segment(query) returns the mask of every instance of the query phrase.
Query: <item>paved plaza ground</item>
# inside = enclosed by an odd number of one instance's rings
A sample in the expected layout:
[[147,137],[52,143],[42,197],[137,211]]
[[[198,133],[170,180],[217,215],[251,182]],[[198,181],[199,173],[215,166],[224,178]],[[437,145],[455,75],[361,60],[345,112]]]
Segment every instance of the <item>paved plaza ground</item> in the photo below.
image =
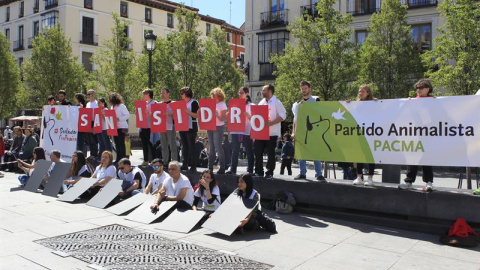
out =
[[[238,262],[239,269],[258,269],[255,262],[272,269],[443,269],[480,269],[480,247],[473,249],[463,249],[446,246],[439,243],[439,236],[364,224],[296,213],[281,215],[271,211],[266,211],[276,222],[278,233],[274,235],[261,231],[227,237],[202,228],[194,230],[188,234],[174,233],[155,229],[156,224],[146,225],[126,220],[121,216],[116,216],[102,209],[93,208],[83,203],[64,203],[53,198],[23,191],[9,191],[18,186],[17,174],[5,173],[5,177],[0,179],[0,269],[92,269],[87,262],[71,256],[65,258],[51,252],[55,250],[41,244],[42,239],[83,231],[103,229],[101,227],[117,224],[133,230],[138,234],[143,233],[156,236],[171,244],[193,245],[237,258],[253,261],[250,268]],[[189,269],[214,269],[198,264],[188,265],[188,262],[195,262],[196,252],[179,251],[177,255],[190,258],[182,265]],[[140,163],[140,153],[135,151],[133,158],[135,164]],[[438,180],[456,186],[458,179]],[[113,256],[121,248],[110,251]],[[218,269],[233,269],[230,263],[228,267]],[[134,266],[127,269],[139,269]],[[161,269],[169,269],[163,265]]]

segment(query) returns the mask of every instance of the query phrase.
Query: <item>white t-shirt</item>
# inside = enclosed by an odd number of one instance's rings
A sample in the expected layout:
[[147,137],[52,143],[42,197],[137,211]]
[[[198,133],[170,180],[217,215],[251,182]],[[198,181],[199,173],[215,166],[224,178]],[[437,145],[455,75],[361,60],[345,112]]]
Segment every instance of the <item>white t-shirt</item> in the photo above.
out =
[[159,178],[156,173],[154,173],[150,176],[149,183],[152,183],[152,190],[149,192],[152,193],[157,190],[165,181],[166,179],[170,178],[170,175],[164,171],[163,172]]
[[[280,116],[284,121],[286,118],[286,111],[283,105],[276,97],[277,96],[272,96],[269,101],[265,101],[267,100],[265,98],[260,101],[258,105],[268,105],[268,121],[273,121],[278,117]],[[281,122],[278,123],[269,127],[269,136],[274,136],[281,137]]]
[[173,178],[171,177],[167,178],[163,184],[166,190],[166,195],[169,196],[178,196],[183,188],[187,188],[188,189],[186,194],[183,200],[191,205],[193,204],[193,188],[189,180],[185,175],[181,174],[179,180],[175,183],[173,182]]
[[14,132],[10,129],[5,129],[4,132],[4,139],[7,140],[11,138],[13,136],[9,135],[13,133]]
[[216,195],[216,197],[213,203],[211,204],[208,203],[208,200],[206,196],[206,191],[204,190],[203,195],[201,195],[200,188],[197,189],[194,194],[195,197],[199,197],[203,204],[203,208],[207,211],[216,211],[220,205],[221,204],[220,191],[218,186],[214,186],[211,192],[212,195]]
[[[221,112],[227,110],[227,107],[225,102],[221,101],[221,102],[216,103],[216,111],[218,115],[219,116],[221,116]],[[219,117],[216,117],[215,116],[216,120],[216,126],[221,126],[225,125],[225,122],[220,120]]]
[[[100,165],[98,165],[93,175],[99,180],[103,179],[108,176],[114,178],[116,177],[116,173],[115,166],[111,165],[110,166],[106,168]],[[105,185],[101,185],[99,186],[103,186]]]
[[[295,102],[292,106],[292,112],[294,116],[294,123],[296,123],[298,112],[298,107],[303,103]],[[302,101],[306,102],[313,102],[317,101],[318,97],[316,96],[311,96],[309,99],[305,100]]]
[[99,108],[98,103],[98,101],[96,100],[89,102],[86,104],[86,108],[91,108],[92,110],[92,119],[95,119],[93,118],[94,116],[93,109],[95,108]]

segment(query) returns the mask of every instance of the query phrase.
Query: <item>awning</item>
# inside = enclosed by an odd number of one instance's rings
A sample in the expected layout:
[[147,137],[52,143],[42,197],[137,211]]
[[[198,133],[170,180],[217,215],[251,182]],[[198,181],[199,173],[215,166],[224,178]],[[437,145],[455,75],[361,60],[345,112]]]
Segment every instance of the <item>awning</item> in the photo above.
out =
[[26,121],[31,122],[40,121],[41,119],[41,117],[39,116],[16,116],[18,117],[10,118],[10,121]]

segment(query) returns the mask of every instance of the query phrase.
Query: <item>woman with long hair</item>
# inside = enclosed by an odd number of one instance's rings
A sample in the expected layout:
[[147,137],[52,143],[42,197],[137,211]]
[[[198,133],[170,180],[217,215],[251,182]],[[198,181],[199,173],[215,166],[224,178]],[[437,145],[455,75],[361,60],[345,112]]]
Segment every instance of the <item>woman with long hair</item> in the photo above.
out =
[[209,215],[216,210],[217,210],[221,203],[220,190],[214,176],[213,172],[210,170],[206,170],[202,172],[201,178],[198,182],[198,187],[194,194],[193,210],[197,210],[198,204],[201,200],[203,205],[202,207],[205,212]]
[[208,169],[213,170],[216,155],[217,153],[218,157],[220,167],[216,174],[225,174],[226,163],[224,151],[222,147],[222,139],[225,128],[226,115],[227,107],[224,101],[225,95],[221,88],[215,88],[210,91],[211,98],[215,100],[216,102],[215,116],[216,120],[216,130],[208,130],[207,134],[210,144],[209,156]]
[[76,184],[79,181],[84,177],[91,177],[94,171],[92,166],[87,160],[85,157],[84,153],[81,151],[77,151],[73,154],[72,158],[72,162],[69,170],[67,174],[67,180],[64,180],[64,185],[68,185],[67,186]]
[[26,173],[19,176],[18,177],[19,180],[22,185],[26,184],[29,178],[32,174],[38,160],[44,160],[46,159],[45,154],[45,150],[41,147],[35,147],[33,151],[33,159],[31,164],[29,164],[21,159],[17,159],[17,163],[18,167],[24,171]]
[[128,131],[128,125],[127,121],[130,116],[129,112],[123,101],[122,96],[118,93],[113,93],[109,95],[109,100],[111,105],[111,109],[115,109],[117,120],[116,118],[117,124],[117,136],[114,136],[114,139],[116,151],[116,161],[113,163],[119,163],[117,162],[126,156],[125,135]]

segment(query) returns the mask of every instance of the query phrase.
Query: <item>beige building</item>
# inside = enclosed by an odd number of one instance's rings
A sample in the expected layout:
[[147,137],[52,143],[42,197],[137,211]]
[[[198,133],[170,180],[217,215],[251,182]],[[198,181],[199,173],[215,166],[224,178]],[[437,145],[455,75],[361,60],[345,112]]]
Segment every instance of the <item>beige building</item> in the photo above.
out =
[[[112,13],[116,13],[132,23],[124,32],[133,40],[129,47],[136,52],[141,53],[143,49],[144,33],[150,29],[159,37],[165,37],[174,30],[178,22],[174,15],[175,10],[179,8],[179,4],[164,0],[22,0],[0,0],[0,29],[10,41],[12,51],[20,64],[25,58],[30,56],[33,38],[44,28],[58,23],[62,26],[67,37],[71,39],[72,51],[84,65],[85,69],[90,71],[95,68],[90,59],[97,49],[102,46],[102,41],[111,38],[111,29],[113,25]],[[226,25],[225,21],[208,16],[199,14],[200,18],[198,28],[203,34],[204,39],[213,28],[224,28],[228,33],[231,27]],[[187,9],[198,13],[198,9],[186,6]]]
[[[275,78],[272,73],[277,68],[269,62],[271,54],[282,53],[287,42],[293,42],[292,37],[286,29],[287,25],[306,13],[317,16],[316,6],[317,0],[246,0],[245,41],[245,62],[249,62],[249,79],[246,83],[251,89],[253,100],[257,102],[257,96],[263,85],[274,82]],[[442,23],[437,7],[437,0],[402,0],[402,3],[408,5],[408,22],[412,27],[412,40],[416,45],[420,53],[426,50],[432,49],[432,41],[436,34],[436,30]],[[363,43],[368,34],[366,30],[372,13],[379,10],[382,0],[338,0],[334,7],[343,14],[349,13],[355,16],[351,26],[355,30],[351,40],[357,43]]]

